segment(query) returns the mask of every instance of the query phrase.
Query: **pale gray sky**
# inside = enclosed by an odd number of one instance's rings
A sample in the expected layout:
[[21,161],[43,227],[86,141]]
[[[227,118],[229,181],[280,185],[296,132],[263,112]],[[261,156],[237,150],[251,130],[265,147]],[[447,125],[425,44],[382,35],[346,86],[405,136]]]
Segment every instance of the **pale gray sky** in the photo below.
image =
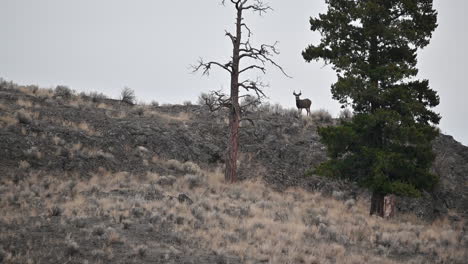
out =
[[[199,57],[226,62],[231,52],[229,40],[224,36],[224,29],[232,30],[234,23],[234,13],[230,6],[222,7],[219,0],[190,0],[168,1],[146,0],[0,0],[0,77],[22,84],[36,84],[42,87],[53,87],[59,84],[66,85],[78,91],[98,91],[117,98],[124,85],[134,89],[139,100],[149,102],[153,100],[163,103],[181,103],[187,100],[195,101],[201,92],[228,87],[229,79],[225,72],[214,70],[208,79],[198,74],[191,74],[188,66],[195,63]],[[276,59],[294,79],[286,78],[272,67],[264,78],[271,86],[266,92],[273,104],[277,102],[286,107],[294,107],[293,90],[302,90],[303,95],[311,99],[315,110],[324,108],[336,116],[340,110],[338,104],[331,99],[330,86],[336,80],[335,73],[321,62],[306,64],[300,53],[308,44],[319,41],[319,34],[309,31],[308,19],[327,9],[323,0],[269,0],[274,11],[260,18],[250,14],[245,18],[254,32],[253,43],[274,43],[277,39],[281,53]],[[420,78],[428,78],[432,88],[438,91],[441,98],[441,104],[436,110],[442,114],[441,130],[468,146],[468,111],[465,103],[468,90],[466,86],[468,34],[468,0],[434,0],[435,6],[439,13],[439,26],[433,36],[431,44],[419,53]]]

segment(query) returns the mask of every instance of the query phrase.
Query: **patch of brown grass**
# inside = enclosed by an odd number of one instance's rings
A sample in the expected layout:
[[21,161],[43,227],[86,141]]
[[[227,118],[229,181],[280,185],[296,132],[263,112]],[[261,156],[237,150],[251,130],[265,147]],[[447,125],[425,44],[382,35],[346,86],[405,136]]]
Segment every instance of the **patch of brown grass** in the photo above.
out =
[[33,103],[32,102],[28,100],[18,99],[16,103],[19,106],[29,108],[33,107]]
[[96,131],[90,124],[84,121],[78,122],[74,122],[72,121],[55,118],[49,118],[45,117],[44,119],[52,123],[65,127],[67,127],[73,130],[77,131],[81,131],[91,136],[99,136],[100,132]]
[[154,110],[150,110],[150,111],[145,110],[144,112],[144,116],[147,117],[158,117],[163,119],[164,120],[169,121],[184,122],[189,121],[192,117],[190,113],[185,112],[181,112],[177,114],[171,114],[159,112]]
[[[146,221],[151,215],[174,225],[174,230],[189,240],[198,241],[202,248],[213,250],[218,253],[238,256],[246,263],[352,263],[400,263],[398,256],[405,256],[405,261],[412,263],[426,263],[431,261],[443,263],[463,263],[467,254],[461,238],[464,221],[457,225],[447,219],[441,219],[430,224],[406,216],[390,220],[368,216],[368,201],[346,202],[323,196],[319,193],[311,193],[299,188],[291,188],[281,192],[271,188],[258,179],[231,184],[225,184],[221,167],[206,171],[193,163],[155,158],[155,162],[177,171],[184,171],[189,175],[176,177],[149,172],[140,178],[125,172],[112,172],[101,169],[88,179],[69,176],[62,178],[45,177],[41,178],[30,176],[17,184],[7,180],[0,187],[0,192],[4,198],[0,200],[0,209],[9,214],[0,218],[15,221],[35,213],[44,217],[49,207],[57,206],[63,209],[63,217],[106,217],[114,220],[113,228],[102,227],[102,234],[107,246],[131,241],[117,226],[130,230],[134,224]],[[193,203],[179,202],[177,198],[181,192],[189,196]],[[156,200],[145,198],[151,192],[162,193],[162,198]],[[134,255],[146,255],[146,247],[135,247]],[[72,147],[76,152],[88,149],[78,142]],[[159,185],[170,178],[174,180],[168,184]]]
[[16,88],[21,92],[28,95],[40,98],[52,98],[54,95],[54,91],[53,89],[39,88],[36,86],[19,86],[21,87]]
[[12,126],[18,124],[18,119],[10,115],[6,114],[2,115],[0,115],[0,125],[2,128]]

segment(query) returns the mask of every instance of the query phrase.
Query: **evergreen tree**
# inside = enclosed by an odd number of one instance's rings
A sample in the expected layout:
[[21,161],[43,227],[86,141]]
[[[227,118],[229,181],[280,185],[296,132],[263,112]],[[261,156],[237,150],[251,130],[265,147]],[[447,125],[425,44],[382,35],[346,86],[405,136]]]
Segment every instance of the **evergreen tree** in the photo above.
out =
[[373,191],[371,214],[383,215],[383,200],[385,195],[390,194],[418,196],[422,190],[430,190],[438,181],[437,176],[430,173],[430,168],[434,158],[430,142],[439,134],[435,125],[439,123],[441,117],[430,109],[439,104],[439,98],[436,92],[430,89],[428,80],[414,80],[418,72],[416,51],[428,45],[433,32],[437,26],[437,13],[433,8],[433,0],[326,0],[328,11],[310,20],[311,30],[320,32],[322,37],[321,42],[317,45],[310,45],[303,52],[304,59],[308,62],[321,59],[330,64],[337,73],[338,80],[331,88],[333,98],[339,101],[343,107],[352,106],[355,116],[349,121],[345,121],[338,126],[321,128],[319,132],[322,142],[327,146],[330,160],[317,167],[317,172],[323,175],[354,180]]

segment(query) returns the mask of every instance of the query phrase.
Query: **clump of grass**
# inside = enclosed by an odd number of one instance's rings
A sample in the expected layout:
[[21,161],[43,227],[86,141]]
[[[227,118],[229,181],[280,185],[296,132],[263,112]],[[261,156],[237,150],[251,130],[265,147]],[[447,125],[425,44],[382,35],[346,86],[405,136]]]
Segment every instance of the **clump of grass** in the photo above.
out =
[[26,169],[30,168],[31,164],[30,166],[30,163],[24,160],[21,160],[19,163],[19,168],[22,169]]

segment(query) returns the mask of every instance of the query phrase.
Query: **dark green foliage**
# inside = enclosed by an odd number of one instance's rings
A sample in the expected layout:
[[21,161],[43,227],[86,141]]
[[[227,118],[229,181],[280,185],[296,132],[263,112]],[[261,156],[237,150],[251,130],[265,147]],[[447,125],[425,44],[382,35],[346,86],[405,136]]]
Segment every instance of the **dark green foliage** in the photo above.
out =
[[337,73],[338,81],[331,86],[333,97],[345,107],[352,106],[355,115],[348,121],[342,122],[339,126],[322,128],[319,131],[322,141],[327,147],[331,159],[316,170],[322,175],[355,180],[374,191],[384,194],[391,193],[417,196],[421,190],[430,190],[437,182],[437,177],[429,172],[434,156],[431,149],[431,141],[439,134],[435,127],[441,117],[430,109],[439,104],[439,98],[436,92],[430,89],[428,80],[421,81],[412,79],[417,75],[417,50],[428,45],[433,32],[437,26],[437,14],[433,7],[432,0],[327,0],[328,12],[310,20],[311,30],[321,32],[322,37],[320,45],[310,45],[303,53],[304,60],[309,61],[323,59],[326,63],[331,64]]

